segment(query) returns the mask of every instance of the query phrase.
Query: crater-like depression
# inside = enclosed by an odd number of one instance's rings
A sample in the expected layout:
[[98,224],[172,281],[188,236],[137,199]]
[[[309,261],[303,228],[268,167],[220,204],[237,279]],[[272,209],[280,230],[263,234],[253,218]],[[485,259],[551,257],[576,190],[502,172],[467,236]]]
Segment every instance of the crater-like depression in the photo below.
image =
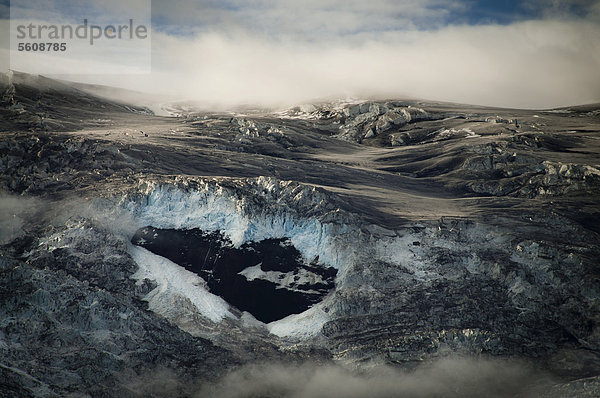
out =
[[320,263],[318,256],[309,260],[303,257],[288,238],[271,238],[258,241],[250,241],[236,247],[226,235],[218,231],[204,231],[200,229],[161,229],[147,226],[137,230],[130,241],[199,275],[206,282],[210,292],[221,297],[231,305],[242,311],[247,311],[260,321],[267,323],[282,319],[289,315],[301,313],[322,300],[335,286],[336,269]]

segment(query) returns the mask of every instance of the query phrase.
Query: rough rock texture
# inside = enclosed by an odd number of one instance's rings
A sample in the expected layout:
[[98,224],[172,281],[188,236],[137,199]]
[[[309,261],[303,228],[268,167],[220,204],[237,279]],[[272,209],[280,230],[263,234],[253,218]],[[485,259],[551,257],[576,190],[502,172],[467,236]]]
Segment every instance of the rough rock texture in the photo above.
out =
[[[137,267],[126,251],[126,243],[86,221],[69,223],[66,233],[56,233],[62,240],[41,243],[30,256],[23,257],[23,253],[5,254],[1,261],[0,296],[1,341],[3,385],[1,391],[14,390],[16,395],[59,396],[84,392],[92,396],[138,396],[150,391],[135,388],[136,381],[143,385],[149,375],[164,369],[173,372],[173,378],[214,378],[228,363],[232,365],[237,362],[236,357],[226,350],[216,347],[208,341],[193,337],[147,311],[146,304],[137,298],[152,286],[137,287],[130,277]],[[23,249],[32,250],[25,242],[18,242],[23,244]]]
[[[11,104],[4,103],[0,147],[0,336],[0,396],[191,396],[205,384],[244,364],[264,362],[332,361],[361,371],[381,365],[417,369],[442,357],[495,358],[522,361],[553,379],[546,396],[598,395],[597,377],[600,373],[600,268],[598,107],[572,108],[558,112],[502,110],[409,101],[358,101],[304,106],[278,113],[236,114],[189,113],[184,119],[162,118],[131,111],[47,79],[28,80],[21,76]],[[149,226],[186,236],[196,230],[221,235],[232,249],[256,249],[259,242],[289,242],[306,262],[336,269],[334,289],[325,291],[309,310],[267,324],[212,295],[205,281],[183,267],[130,244],[137,230]],[[284,280],[285,260],[277,271],[244,264],[235,274],[245,279]],[[24,123],[36,101],[50,114],[44,128]]]

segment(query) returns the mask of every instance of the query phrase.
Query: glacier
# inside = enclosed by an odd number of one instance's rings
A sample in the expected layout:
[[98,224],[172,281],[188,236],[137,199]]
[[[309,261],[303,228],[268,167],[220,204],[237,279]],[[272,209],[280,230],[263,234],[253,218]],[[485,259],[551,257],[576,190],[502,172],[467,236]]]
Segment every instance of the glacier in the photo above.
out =
[[[122,199],[120,205],[130,215],[135,226],[139,228],[150,225],[156,228],[173,229],[187,229],[198,228],[204,231],[219,231],[229,238],[236,247],[248,242],[272,238],[288,238],[307,261],[318,259],[320,263],[333,267],[341,271],[356,258],[356,249],[343,244],[344,239],[338,234],[348,233],[353,230],[345,225],[335,225],[321,222],[317,217],[302,218],[293,212],[294,205],[281,204],[277,207],[267,206],[263,208],[253,207],[252,197],[239,196],[226,187],[207,181],[200,181],[193,189],[176,185],[151,183],[143,187],[141,200],[136,193],[134,201],[127,197]],[[132,245],[129,251],[141,269],[133,276],[139,281],[146,279],[156,282],[159,286],[146,296],[151,309],[177,323],[177,309],[170,308],[177,297],[188,298],[200,312],[216,323],[232,315],[223,299],[207,291],[201,278],[166,259]],[[302,314],[292,315],[281,320],[270,323],[268,327],[271,332],[281,337],[307,338],[319,334],[323,324],[329,320],[320,302]],[[293,201],[314,200],[312,187],[297,188],[297,184],[260,177],[248,183],[251,190],[245,195],[281,195],[276,190],[294,190]],[[255,276],[249,268],[241,272],[250,280]]]

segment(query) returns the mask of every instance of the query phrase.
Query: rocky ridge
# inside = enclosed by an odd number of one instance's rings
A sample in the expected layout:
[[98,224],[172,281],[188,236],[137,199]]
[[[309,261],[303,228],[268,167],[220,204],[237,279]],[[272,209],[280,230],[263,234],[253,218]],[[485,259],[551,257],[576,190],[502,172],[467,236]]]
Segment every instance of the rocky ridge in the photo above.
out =
[[[557,380],[546,396],[595,393],[600,367],[598,264],[600,249],[598,213],[597,115],[591,110],[560,112],[515,111],[398,101],[363,101],[306,106],[280,113],[254,115],[192,114],[184,120],[144,116],[146,125],[116,124],[67,132],[30,132],[14,120],[0,142],[0,182],[3,192],[0,274],[0,392],[15,396],[88,396],[193,395],[202,383],[218,380],[231,369],[262,361],[337,363],[357,370],[384,365],[411,370],[445,357],[504,358],[526,362]],[[201,279],[184,267],[130,243],[138,229],[148,227],[185,234],[196,229],[221,236],[234,248],[249,247],[265,240],[290,243],[307,262],[337,269],[334,286],[305,312],[264,323],[210,292]],[[274,276],[250,263],[240,274],[267,281]],[[23,87],[15,84],[15,99],[26,97]]]

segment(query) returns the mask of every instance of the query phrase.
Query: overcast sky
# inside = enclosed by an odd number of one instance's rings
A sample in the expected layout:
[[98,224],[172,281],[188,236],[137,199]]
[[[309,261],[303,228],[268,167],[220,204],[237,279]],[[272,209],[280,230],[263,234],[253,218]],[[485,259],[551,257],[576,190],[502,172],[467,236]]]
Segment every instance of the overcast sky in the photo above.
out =
[[[79,76],[78,79],[154,92],[169,92],[181,97],[217,104],[254,103],[269,105],[286,105],[323,97],[365,96],[408,97],[510,107],[543,108],[600,101],[600,0],[491,0],[487,1],[465,0],[201,0],[157,1],[152,1],[152,75]],[[114,4],[139,6],[143,0],[122,0]],[[7,19],[7,0],[0,0],[0,15]],[[119,65],[119,59],[110,59],[113,65]],[[5,37],[0,45],[7,47]],[[55,0],[64,5],[70,2]]]

